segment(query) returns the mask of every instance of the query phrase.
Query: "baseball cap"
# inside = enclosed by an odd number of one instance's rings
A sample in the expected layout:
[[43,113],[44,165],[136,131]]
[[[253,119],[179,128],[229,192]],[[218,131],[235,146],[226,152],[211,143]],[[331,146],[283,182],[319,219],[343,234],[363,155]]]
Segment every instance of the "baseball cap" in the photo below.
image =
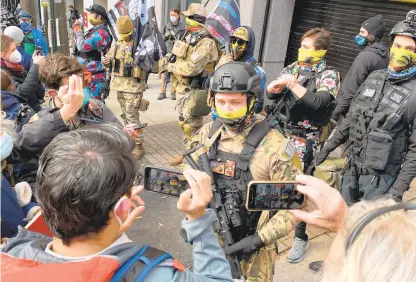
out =
[[203,5],[198,3],[194,3],[190,4],[187,10],[182,12],[182,14],[186,16],[199,15],[205,17],[207,17],[206,11]]
[[94,4],[88,8],[84,9],[88,12],[92,13],[96,13],[96,14],[101,16],[106,20],[108,19],[107,14],[107,13],[106,9],[102,6],[98,4]]

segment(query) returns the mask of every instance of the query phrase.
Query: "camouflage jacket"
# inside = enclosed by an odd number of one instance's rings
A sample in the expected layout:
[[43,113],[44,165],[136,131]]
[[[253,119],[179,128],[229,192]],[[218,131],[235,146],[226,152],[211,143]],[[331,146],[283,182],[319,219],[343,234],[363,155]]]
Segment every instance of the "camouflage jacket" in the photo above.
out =
[[[298,155],[294,153],[292,158],[287,152],[288,144],[294,146],[291,142],[276,130],[272,129],[267,134],[256,149],[250,162],[249,169],[254,180],[270,181],[273,180],[295,180],[295,176],[302,173],[301,161]],[[285,236],[293,229],[296,223],[292,215],[285,211],[281,210],[271,217],[270,212],[266,211],[262,212],[257,226],[258,232],[263,242],[268,245]],[[224,128],[220,129],[221,133],[220,139],[218,145],[218,150],[237,154],[241,152],[248,134],[254,125],[254,124],[240,134],[232,136]],[[212,138],[208,140],[208,135],[213,122],[205,124],[193,138],[190,147],[196,146],[201,144],[205,146],[198,150],[191,156],[196,160],[203,153],[209,150],[218,135],[214,134]]]
[[[189,89],[190,79],[188,78],[202,74],[208,76],[214,69],[215,63],[217,62],[219,55],[218,49],[215,40],[208,36],[208,32],[204,30],[197,35],[193,34],[186,38],[188,46],[185,58],[177,58],[176,63],[169,63],[167,68],[168,72],[172,72],[178,80],[177,92],[184,93],[187,87]],[[196,39],[198,43],[192,42]]]

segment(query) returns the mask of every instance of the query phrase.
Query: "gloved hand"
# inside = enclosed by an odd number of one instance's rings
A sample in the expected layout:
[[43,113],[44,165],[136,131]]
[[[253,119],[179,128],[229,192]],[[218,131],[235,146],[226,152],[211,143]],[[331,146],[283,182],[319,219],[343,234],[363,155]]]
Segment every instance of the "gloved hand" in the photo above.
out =
[[314,160],[315,166],[319,166],[320,164],[324,162],[330,153],[330,152],[323,149],[319,152],[315,153]]
[[229,256],[230,255],[242,253],[245,256],[249,256],[254,252],[264,246],[264,244],[261,239],[257,232],[256,233],[243,239],[231,246],[225,248],[224,250],[225,254]]

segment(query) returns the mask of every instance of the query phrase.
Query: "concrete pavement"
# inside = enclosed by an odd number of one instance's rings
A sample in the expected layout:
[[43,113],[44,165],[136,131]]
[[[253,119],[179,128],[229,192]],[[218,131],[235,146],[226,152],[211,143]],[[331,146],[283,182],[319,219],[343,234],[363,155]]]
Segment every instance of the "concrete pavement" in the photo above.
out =
[[[179,233],[180,225],[183,215],[176,208],[177,198],[146,191],[141,195],[146,203],[146,210],[143,215],[131,229],[128,234],[131,239],[137,242],[146,243],[170,252],[187,267],[192,267],[192,259],[191,248],[183,240]],[[151,102],[149,108],[145,113],[141,113],[141,123],[149,123],[144,132],[146,155],[142,162],[142,166],[149,165],[174,169],[168,165],[167,160],[182,152],[182,134],[177,125],[177,114],[174,109],[175,101],[171,100],[169,95],[165,100],[157,100],[160,90],[160,81],[152,73],[148,83],[149,89],[144,93],[144,97]],[[307,233],[310,239],[310,245],[303,261],[297,264],[291,264],[286,261],[287,251],[292,246],[294,232],[279,240],[278,244],[279,250],[279,256],[276,263],[274,279],[275,282],[319,281],[320,276],[309,271],[308,266],[311,261],[324,260],[329,250],[334,234],[312,226],[307,225]],[[106,102],[113,112],[120,118],[121,110],[116,97],[116,93],[112,92]],[[415,181],[405,196],[405,200],[415,201],[416,197]],[[204,122],[210,121],[210,117],[205,117]]]

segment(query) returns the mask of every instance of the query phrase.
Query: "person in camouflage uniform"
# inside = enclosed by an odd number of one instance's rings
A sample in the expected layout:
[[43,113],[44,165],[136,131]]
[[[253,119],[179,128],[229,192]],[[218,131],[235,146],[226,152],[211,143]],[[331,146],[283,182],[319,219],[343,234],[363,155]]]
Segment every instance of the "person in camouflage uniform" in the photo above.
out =
[[[136,66],[133,66],[133,57],[132,55],[134,26],[132,20],[127,16],[121,16],[117,21],[116,25],[121,38],[116,44],[112,46],[108,53],[102,59],[103,64],[108,67],[111,62],[111,69],[113,76],[110,86],[111,89],[117,91],[117,98],[120,104],[122,111],[122,118],[126,124],[135,124],[140,125],[140,116],[139,111],[145,111],[148,106],[148,101],[143,98],[143,92],[146,90],[144,81],[145,75],[145,71]],[[143,146],[143,138],[141,134],[135,138],[136,149],[132,152],[140,159],[145,153]]]
[[[185,27],[190,34],[186,37],[186,45],[182,43],[181,55],[174,50],[180,42],[176,41],[172,52],[176,57],[176,62],[167,64],[167,71],[172,73],[178,81],[178,85],[176,89],[176,94],[177,98],[176,109],[179,114],[179,125],[184,134],[184,146],[186,147],[187,143],[203,124],[203,114],[196,114],[197,108],[194,103],[190,103],[197,95],[206,94],[206,90],[204,90],[205,81],[208,76],[214,69],[215,63],[218,59],[218,49],[215,41],[205,28],[204,24],[207,16],[205,9],[201,4],[194,3],[189,6],[187,11],[181,13],[186,16]],[[181,155],[176,158],[168,161],[170,165],[179,165],[183,160]],[[209,112],[209,108],[205,105],[208,109],[206,116]]]
[[[254,102],[261,93],[260,78],[253,67],[246,63],[240,62],[230,62],[217,69],[210,80],[211,97],[219,117],[214,121],[203,126],[189,144],[189,148],[201,147],[191,155],[194,160],[198,162],[202,154],[209,151],[209,159],[216,186],[221,192],[221,201],[226,207],[227,196],[223,196],[228,190],[233,190],[233,198],[242,222],[247,220],[250,225],[247,232],[242,226],[235,226],[232,222],[230,228],[235,244],[224,248],[227,256],[237,254],[246,281],[272,281],[277,250],[277,239],[287,235],[294,228],[295,220],[287,211],[280,211],[273,213],[268,211],[258,212],[249,212],[244,207],[248,182],[252,180],[263,181],[272,181],[295,180],[295,176],[302,173],[302,166],[294,144],[275,129],[268,129],[267,124],[263,121],[256,120],[254,112]],[[238,84],[239,90],[235,89]]]

